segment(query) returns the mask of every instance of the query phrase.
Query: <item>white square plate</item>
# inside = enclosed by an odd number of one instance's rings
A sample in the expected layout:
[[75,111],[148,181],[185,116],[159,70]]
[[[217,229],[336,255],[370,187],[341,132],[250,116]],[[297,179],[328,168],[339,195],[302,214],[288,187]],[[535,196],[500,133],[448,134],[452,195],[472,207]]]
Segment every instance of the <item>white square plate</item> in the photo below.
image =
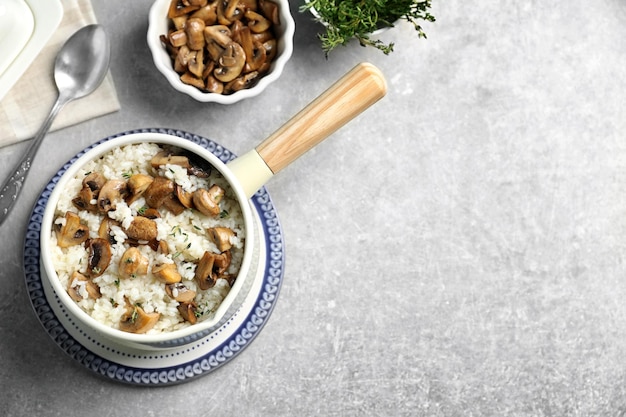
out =
[[24,0],[4,0],[0,5],[0,51],[2,51],[2,56],[0,56],[0,74],[1,76],[28,42],[34,30],[34,17],[30,9]]
[[63,7],[60,0],[2,0],[0,7],[0,50],[4,52],[0,58],[0,101],[30,65],[48,41],[58,26],[63,16]]

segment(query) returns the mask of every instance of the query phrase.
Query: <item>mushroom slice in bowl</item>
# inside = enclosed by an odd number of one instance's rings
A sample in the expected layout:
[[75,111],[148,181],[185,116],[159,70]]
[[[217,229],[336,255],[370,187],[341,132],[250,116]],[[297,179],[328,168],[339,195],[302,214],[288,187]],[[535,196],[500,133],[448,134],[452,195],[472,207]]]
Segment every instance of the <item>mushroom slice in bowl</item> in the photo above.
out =
[[57,241],[57,245],[62,248],[66,248],[72,246],[81,244],[89,238],[89,229],[86,225],[82,224],[79,216],[75,213],[69,211],[65,213],[64,221],[57,223],[55,229]]
[[88,252],[88,269],[87,274],[92,278],[94,278],[102,275],[109,266],[112,258],[111,246],[108,240],[100,238],[94,238],[86,240],[86,248]]
[[147,332],[155,326],[161,316],[158,312],[146,313],[140,305],[131,305],[127,300],[127,308],[125,313],[122,317],[119,326],[120,330],[131,333],[135,333],[142,334]]

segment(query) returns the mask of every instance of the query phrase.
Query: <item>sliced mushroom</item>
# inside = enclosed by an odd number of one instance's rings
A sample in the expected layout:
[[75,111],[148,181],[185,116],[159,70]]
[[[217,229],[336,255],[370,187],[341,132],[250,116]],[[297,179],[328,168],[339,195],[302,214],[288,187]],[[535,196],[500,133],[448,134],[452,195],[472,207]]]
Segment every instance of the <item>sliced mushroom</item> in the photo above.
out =
[[[202,80],[206,81],[207,77],[212,76],[211,74],[215,68],[215,61],[209,58],[210,59],[206,59],[207,63],[206,61],[204,69],[202,76]],[[219,57],[219,54],[221,51],[218,54]]]
[[205,26],[204,33],[206,44],[206,49],[210,57],[213,61],[217,61],[222,53],[226,46],[232,42],[231,36],[231,32],[228,26],[224,25],[214,25],[210,26]]
[[162,241],[156,240],[158,239],[153,239],[147,243],[147,246],[151,248],[152,250],[156,252],[160,249]]
[[160,242],[159,240],[155,251],[166,255],[169,254],[169,247],[166,241],[165,240],[161,240]]
[[120,330],[127,332],[141,334],[145,333],[154,327],[160,318],[160,314],[158,312],[146,313],[140,305],[130,305],[127,300],[127,309],[125,313],[121,318],[119,326]]
[[[147,205],[153,209],[157,209],[163,206],[168,210],[177,215],[183,212],[186,207],[179,201],[176,193],[175,192],[176,184],[172,181],[164,177],[155,177],[144,193]],[[185,158],[185,162],[183,166],[187,165],[187,169],[191,168],[186,157],[180,157]],[[168,156],[168,159],[174,160],[174,159]]]
[[183,154],[188,158],[190,166],[186,169],[189,175],[194,175],[200,178],[208,178],[212,170],[212,166],[204,159],[190,152]]
[[97,195],[88,187],[83,187],[79,192],[76,197],[72,199],[73,206],[80,210],[85,210],[91,212],[98,212],[97,199]]
[[196,269],[194,278],[198,286],[202,290],[206,290],[213,287],[217,281],[217,277],[214,272],[213,268],[215,261],[215,254],[208,251],[206,251],[201,259],[198,264]]
[[198,315],[197,309],[197,305],[193,302],[183,302],[178,305],[177,308],[183,319],[191,324],[197,323]]
[[174,284],[182,281],[182,277],[178,271],[175,264],[169,264],[165,263],[153,266],[152,270],[152,274],[159,280],[167,284]]
[[188,157],[181,155],[177,155],[165,150],[158,153],[151,158],[150,163],[153,168],[157,169],[162,166],[167,165],[177,165],[181,166],[185,168],[189,168],[190,166]]
[[217,79],[223,82],[227,82],[231,81],[241,74],[242,71],[245,64],[245,53],[241,45],[235,42],[230,42],[224,49],[218,60],[218,65],[213,74]]
[[209,194],[211,199],[218,204],[221,202],[224,197],[225,193],[225,190],[219,186],[215,184],[210,187],[208,191]]
[[163,205],[166,209],[176,215],[178,215],[182,213],[186,208],[178,199],[175,194],[171,194],[169,197],[164,200]]
[[106,182],[106,178],[101,174],[96,172],[93,172],[86,175],[82,182],[83,187],[88,187],[95,192],[99,192],[102,188]]
[[241,38],[241,31],[243,28],[247,28],[241,20],[235,20],[229,27],[231,31],[231,37],[232,41],[236,42],[242,45]]
[[172,0],[169,7],[168,12],[168,18],[172,19],[178,17],[186,15],[200,8],[196,5],[184,4],[180,4],[180,2],[176,0]]
[[146,217],[140,216],[135,216],[126,231],[127,236],[131,239],[134,239],[138,241],[148,241],[155,240],[158,234],[157,225],[155,221]]
[[201,49],[195,52],[197,53],[189,60],[188,65],[188,69],[192,74],[201,79],[204,72],[205,65],[204,64],[204,49]]
[[224,190],[220,187],[214,184],[209,190],[201,189],[196,190],[193,194],[193,202],[195,207],[202,213],[208,216],[218,216],[220,212],[219,202],[224,198]]
[[181,204],[186,208],[192,208],[193,206],[193,193],[188,191],[184,190],[184,188],[178,184],[176,184],[175,187],[175,192],[178,199]]
[[84,299],[97,299],[101,297],[99,286],[82,274],[76,271],[70,276],[69,282],[68,293],[73,300],[77,302],[81,301]]
[[252,33],[252,36],[254,40],[259,42],[264,43],[270,40],[275,39],[275,37],[271,30],[269,30],[259,33]]
[[168,36],[169,41],[172,46],[176,47],[180,47],[187,44],[187,35],[185,31],[185,30],[180,29],[182,30],[178,30],[170,32]]
[[184,28],[185,23],[189,17],[189,16],[185,14],[186,15],[176,16],[172,18],[171,19],[173,24],[177,31],[178,30],[183,30]]
[[271,68],[271,64],[269,60],[265,60],[267,61],[260,67],[258,71],[259,75],[259,78],[264,75],[268,73]]
[[130,204],[135,201],[141,196],[154,180],[153,176],[142,174],[133,174],[128,180],[127,185],[129,194],[126,200],[128,204]]
[[267,52],[262,43],[254,40],[248,27],[246,27],[241,29],[241,44],[245,54],[246,62],[244,72],[249,72],[258,70],[266,61],[266,56]]
[[81,244],[89,238],[89,227],[80,223],[80,217],[76,213],[68,211],[65,215],[65,221],[64,225],[57,224],[55,227],[55,232],[57,239],[57,245],[62,248],[66,248],[72,246]]
[[248,26],[253,32],[257,33],[261,33],[266,31],[270,29],[271,22],[262,15],[256,12],[251,10],[247,10],[244,15],[248,21]]
[[115,209],[117,202],[123,200],[128,191],[126,181],[114,179],[113,180],[109,180],[102,186],[97,199],[97,204],[99,212],[107,212]]
[[73,205],[80,210],[86,210],[92,212],[98,212],[97,203],[97,198],[106,181],[105,177],[101,174],[97,173],[88,173],[82,181],[82,188],[76,197],[72,201]]
[[227,270],[231,263],[232,259],[232,255],[229,249],[219,254],[215,254],[214,269],[215,273],[217,274],[218,278],[223,278]]
[[258,80],[259,76],[259,72],[255,71],[245,74],[241,75],[228,83],[224,86],[224,90],[226,93],[230,93],[242,90],[243,89],[248,88],[255,84]]
[[235,20],[240,19],[243,15],[242,10],[239,6],[239,0],[218,0],[217,9],[217,20],[219,24],[224,25],[229,25]]
[[265,63],[259,68],[259,72],[267,72],[269,69],[269,65],[273,60],[277,54],[277,46],[276,39],[271,39],[262,43],[264,50],[265,48],[266,59]]
[[163,203],[167,198],[173,194],[174,190],[174,182],[164,177],[156,177],[146,190],[143,195],[145,199],[148,206],[154,208],[160,208]]
[[154,219],[161,218],[161,214],[157,209],[148,207],[149,208],[143,208],[139,209],[138,214],[139,216],[154,220]]
[[93,278],[102,275],[108,267],[112,257],[111,246],[108,240],[99,238],[94,238],[86,241],[86,248],[88,252],[88,256],[87,275]]
[[185,31],[187,39],[187,44],[190,49],[197,51],[203,49],[205,44],[204,33],[205,24],[204,20],[197,18],[191,18],[186,21],[185,27]]
[[280,21],[278,5],[272,1],[266,0],[258,0],[258,3],[263,15],[270,20],[273,25],[278,26],[280,25]]
[[208,25],[214,25],[217,20],[217,2],[213,2],[202,7],[198,10],[191,14],[190,18],[196,18],[201,19],[205,22],[205,26]]
[[213,93],[222,94],[224,90],[224,84],[218,80],[212,75],[206,76],[205,89],[208,91]]
[[186,72],[180,76],[180,80],[184,83],[195,87],[199,89],[204,89],[205,85],[204,81],[193,74],[189,71]]
[[209,251],[205,251],[197,266],[194,278],[200,289],[205,290],[213,287],[218,280],[224,276],[226,270],[230,264],[232,256],[229,250],[221,254],[216,254]]
[[125,278],[133,278],[137,276],[147,274],[149,265],[149,261],[147,257],[143,255],[139,249],[135,247],[131,247],[125,251],[120,260],[118,268],[120,277]]
[[195,54],[195,51],[192,52],[187,45],[183,45],[177,51],[174,63],[174,70],[179,73],[182,73],[186,71],[190,59],[193,54]]
[[165,291],[168,295],[170,297],[178,302],[185,303],[193,301],[196,295],[195,291],[191,290],[181,283],[174,283],[172,284],[167,284],[165,287]]
[[115,226],[119,226],[119,222],[112,219],[107,216],[104,216],[100,224],[98,231],[98,237],[105,240],[109,241],[110,244],[115,244],[116,242],[113,232],[112,227]]
[[231,239],[236,235],[232,229],[225,227],[214,227],[207,230],[210,240],[215,244],[217,248],[220,252],[224,252],[230,249],[232,246]]

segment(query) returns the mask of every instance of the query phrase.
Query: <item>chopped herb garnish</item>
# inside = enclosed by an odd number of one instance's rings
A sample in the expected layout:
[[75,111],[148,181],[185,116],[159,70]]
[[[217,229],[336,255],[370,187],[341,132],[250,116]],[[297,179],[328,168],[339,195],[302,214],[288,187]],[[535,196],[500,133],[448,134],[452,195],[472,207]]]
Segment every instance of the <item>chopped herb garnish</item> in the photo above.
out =
[[228,211],[224,210],[222,210],[219,215],[220,218],[225,219],[223,218],[228,218],[229,216],[229,215]]

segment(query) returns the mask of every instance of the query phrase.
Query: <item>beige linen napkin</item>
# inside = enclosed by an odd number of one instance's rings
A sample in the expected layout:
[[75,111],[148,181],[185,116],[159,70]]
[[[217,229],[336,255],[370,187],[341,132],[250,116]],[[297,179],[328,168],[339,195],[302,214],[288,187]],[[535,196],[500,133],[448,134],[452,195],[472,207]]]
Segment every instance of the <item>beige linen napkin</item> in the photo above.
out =
[[[57,97],[57,91],[53,75],[54,60],[63,43],[77,30],[96,21],[90,0],[61,0],[64,10],[63,17],[57,29],[35,60],[0,102],[0,147],[28,139],[34,136],[48,114]],[[119,110],[120,107],[110,72],[100,87],[93,93],[87,97],[70,102],[59,113],[50,130],[56,130]]]

